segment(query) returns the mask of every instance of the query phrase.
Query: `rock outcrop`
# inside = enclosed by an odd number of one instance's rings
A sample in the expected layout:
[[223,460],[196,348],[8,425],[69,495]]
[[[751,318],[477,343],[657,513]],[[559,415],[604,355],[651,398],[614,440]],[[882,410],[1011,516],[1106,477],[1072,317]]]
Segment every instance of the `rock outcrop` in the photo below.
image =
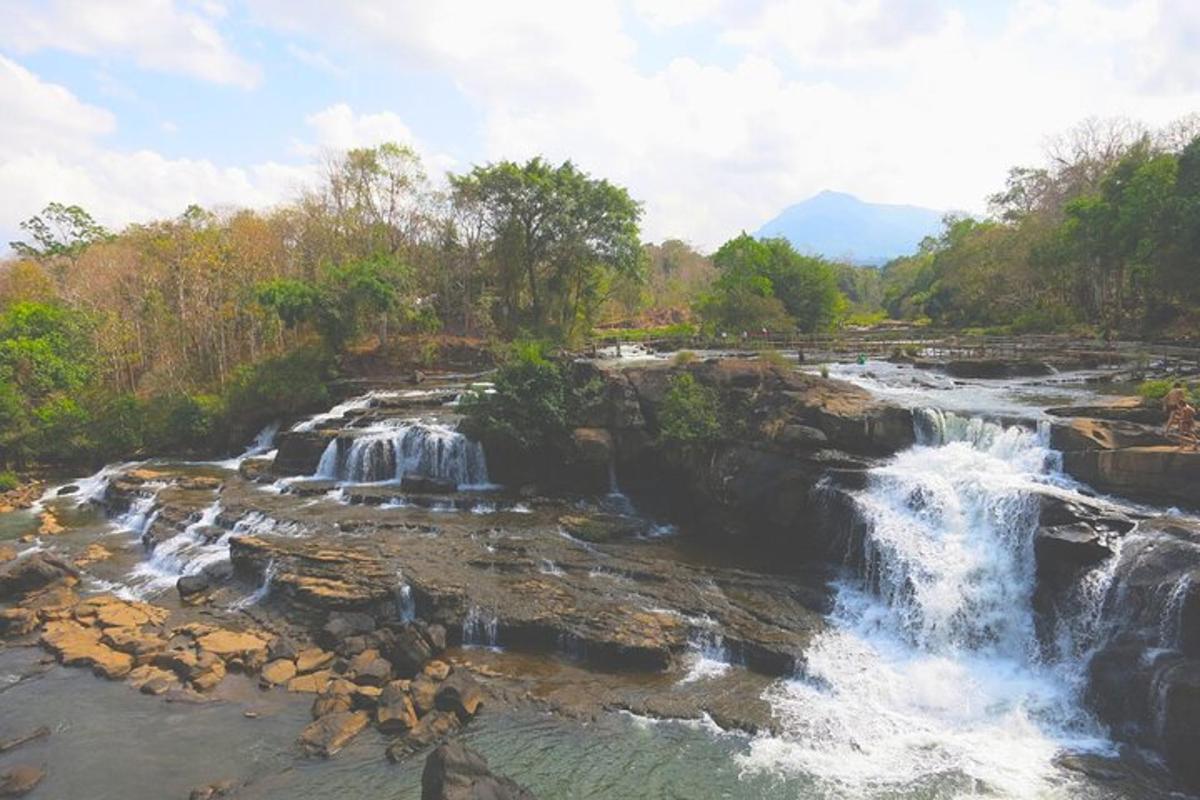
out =
[[492,773],[485,758],[460,742],[452,741],[440,745],[427,757],[422,775],[422,787],[421,800],[534,800],[534,794],[510,779]]

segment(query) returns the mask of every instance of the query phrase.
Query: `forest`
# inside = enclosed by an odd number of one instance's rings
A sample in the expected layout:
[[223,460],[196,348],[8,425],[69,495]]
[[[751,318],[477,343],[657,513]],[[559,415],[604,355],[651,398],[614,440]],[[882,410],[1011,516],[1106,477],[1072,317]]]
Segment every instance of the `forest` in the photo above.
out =
[[1014,168],[983,218],[949,215],[940,234],[878,271],[797,252],[787,241],[739,234],[708,255],[677,239],[649,245],[641,240],[642,207],[627,189],[586,173],[572,163],[498,161],[434,182],[412,150],[391,143],[330,156],[319,183],[281,207],[267,210],[187,208],[178,217],[108,231],[81,207],[55,202],[21,224],[22,236],[0,267],[0,467],[23,468],[33,463],[97,463],[149,453],[216,454],[243,443],[267,421],[322,405],[347,353],[405,353],[435,363],[442,342],[463,337],[501,352],[514,340],[577,347],[597,337],[647,335],[661,330],[691,337],[762,331],[816,333],[893,319],[943,328],[1137,337],[1189,335],[1200,321],[1200,123],[1193,117],[1156,132],[1121,120],[1087,121],[1051,144],[1045,166]]

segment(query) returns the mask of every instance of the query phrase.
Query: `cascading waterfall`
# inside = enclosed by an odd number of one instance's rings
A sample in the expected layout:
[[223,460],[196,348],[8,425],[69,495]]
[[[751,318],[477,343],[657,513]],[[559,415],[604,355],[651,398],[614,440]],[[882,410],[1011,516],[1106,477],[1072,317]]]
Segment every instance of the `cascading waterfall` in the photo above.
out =
[[809,774],[836,797],[908,792],[939,797],[986,790],[1002,796],[1040,797],[1053,780],[1052,758],[1064,748],[1076,751],[1106,747],[1105,737],[1078,705],[1075,677],[1083,668],[1080,662],[1044,663],[1038,647],[1032,605],[1034,570],[1033,538],[1038,524],[1037,490],[1058,482],[1056,459],[1047,446],[1047,434],[934,412],[917,414],[918,444],[870,473],[868,485],[854,496],[864,538],[858,574],[840,582],[831,627],[807,649],[805,678],[783,682],[767,692],[785,733],[756,739],[744,761],[749,768]]
[[231,608],[238,610],[245,609],[261,603],[270,596],[272,585],[277,569],[275,561],[271,559],[264,570],[262,582],[256,590],[232,604]]
[[406,476],[417,476],[453,482],[459,486],[483,486],[488,484],[488,474],[482,446],[445,425],[418,421],[410,421],[402,424],[367,430],[344,442],[336,438],[330,441],[320,459],[315,477],[354,483],[364,483],[401,480]]
[[129,589],[138,597],[149,597],[174,586],[180,577],[198,574],[207,567],[228,557],[228,531],[214,540],[205,537],[201,532],[214,526],[221,512],[221,505],[219,499],[206,507],[195,521],[188,524],[180,533],[154,546],[148,558],[136,566],[131,574]]
[[494,614],[487,614],[475,606],[471,606],[463,622],[462,629],[462,644],[466,647],[482,647],[494,649],[499,648],[499,620]]

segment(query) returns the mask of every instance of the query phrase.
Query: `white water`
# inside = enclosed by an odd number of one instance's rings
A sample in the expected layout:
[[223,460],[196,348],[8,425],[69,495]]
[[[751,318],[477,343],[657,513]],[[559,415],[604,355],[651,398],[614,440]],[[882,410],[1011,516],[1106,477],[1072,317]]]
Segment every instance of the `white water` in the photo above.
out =
[[495,614],[489,614],[475,606],[471,606],[462,624],[462,643],[464,647],[483,647],[491,649],[499,649],[499,622]]
[[364,395],[348,399],[336,405],[326,412],[320,413],[294,424],[290,430],[297,431],[309,431],[328,421],[339,420],[349,412],[369,408],[381,394],[376,392],[371,392]]
[[1081,663],[1073,658],[1046,664],[1039,659],[1031,603],[1034,584],[1033,536],[1037,526],[1036,490],[1062,482],[1044,434],[934,413],[922,417],[921,443],[871,473],[869,485],[855,497],[866,526],[860,574],[840,584],[829,631],[819,636],[806,652],[806,677],[779,683],[766,694],[783,723],[784,735],[755,739],[743,767],[813,776],[832,797],[860,797],[894,793],[938,797],[983,793],[1016,798],[1051,796],[1060,780],[1051,760],[1058,752],[1107,748],[1103,735],[1077,702]]
[[129,587],[134,594],[141,597],[149,597],[173,587],[181,576],[199,574],[205,567],[228,558],[228,532],[213,541],[206,540],[202,534],[203,530],[214,525],[221,511],[219,499],[206,507],[196,520],[187,525],[182,532],[156,545],[147,559],[138,564],[131,573]]
[[417,476],[451,481],[460,486],[487,486],[489,479],[482,446],[447,426],[436,423],[413,420],[398,424],[368,429],[351,440],[348,446],[333,438],[322,454],[314,477],[353,483],[400,481],[406,476]]

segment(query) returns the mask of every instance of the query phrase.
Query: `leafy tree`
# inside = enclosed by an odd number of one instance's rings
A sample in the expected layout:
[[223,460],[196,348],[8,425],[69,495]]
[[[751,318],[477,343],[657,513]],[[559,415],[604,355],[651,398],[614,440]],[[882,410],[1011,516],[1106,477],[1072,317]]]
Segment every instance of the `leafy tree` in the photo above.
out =
[[475,213],[487,232],[489,261],[496,272],[502,328],[512,334],[524,326],[535,332],[566,337],[592,322],[595,312],[611,290],[613,276],[638,276],[644,267],[637,229],[642,210],[625,189],[589,176],[568,161],[555,167],[537,157],[523,164],[507,161],[476,168],[466,175],[450,176],[455,205]]
[[79,206],[52,202],[40,213],[20,223],[20,228],[32,238],[32,243],[21,241],[9,242],[12,249],[21,256],[41,261],[46,261],[62,257],[73,259],[92,244],[110,239],[112,235]]
[[527,454],[559,446],[566,433],[570,396],[569,381],[561,366],[545,357],[542,346],[537,343],[528,342],[515,345],[512,354],[496,373],[493,393],[469,397],[465,404],[468,430],[474,435],[497,441],[505,446]]

